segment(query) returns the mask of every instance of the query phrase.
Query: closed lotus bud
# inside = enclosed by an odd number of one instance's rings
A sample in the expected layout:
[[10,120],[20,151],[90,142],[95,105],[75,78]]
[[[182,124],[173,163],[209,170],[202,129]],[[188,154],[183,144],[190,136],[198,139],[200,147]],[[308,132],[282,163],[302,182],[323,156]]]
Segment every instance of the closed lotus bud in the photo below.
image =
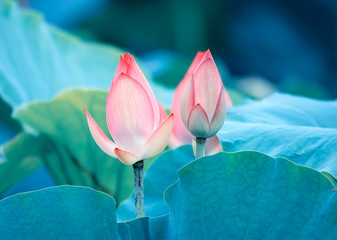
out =
[[107,137],[96,123],[89,113],[85,110],[90,131],[97,145],[107,154],[114,157],[118,157],[120,161],[130,166],[140,160],[149,158],[158,154],[166,147],[172,130],[174,117],[172,113],[169,117],[165,117],[162,108],[158,102],[148,82],[135,61],[134,57],[128,54],[126,54],[120,57],[120,61],[113,79],[107,100],[106,107],[107,125],[114,142]]
[[[173,128],[169,143],[171,148],[175,148],[185,144],[191,144],[193,138],[195,140],[192,134],[188,131],[183,122],[181,116],[180,110],[181,102],[184,91],[190,80],[194,71],[199,64],[201,60],[206,53],[207,52],[198,52],[188,70],[182,81],[178,85],[175,91],[172,102],[172,107],[171,105],[172,112],[175,116]],[[205,150],[205,155],[213,154],[219,152],[223,150],[220,141],[216,135],[206,141]],[[225,89],[226,102],[227,106],[232,106],[231,100]]]
[[190,133],[196,137],[203,138],[209,138],[215,135],[223,125],[226,113],[226,92],[219,73],[214,61],[209,50],[200,57],[200,61],[197,63],[195,68],[192,72],[190,77],[188,78],[181,102],[181,109],[180,109],[182,121]]

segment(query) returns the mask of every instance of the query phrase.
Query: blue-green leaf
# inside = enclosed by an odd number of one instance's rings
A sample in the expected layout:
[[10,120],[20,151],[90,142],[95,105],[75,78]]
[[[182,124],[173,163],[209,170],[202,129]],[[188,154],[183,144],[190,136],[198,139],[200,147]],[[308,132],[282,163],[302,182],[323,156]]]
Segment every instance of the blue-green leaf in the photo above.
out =
[[273,158],[257,152],[249,151],[233,153],[222,153],[198,159],[178,170],[179,178],[176,183],[167,189],[165,193],[165,200],[170,210],[172,227],[179,239],[327,239],[334,239],[337,235],[337,196],[331,183],[323,174],[309,168],[297,165],[283,158]]
[[0,173],[1,179],[7,179],[0,182],[0,195],[4,193],[7,189],[32,172],[42,166],[42,158],[47,156],[41,153],[41,147],[44,141],[44,138],[38,138],[25,133],[21,133],[13,140],[2,147],[3,154],[5,159],[1,160],[0,158]]
[[[290,236],[294,239],[331,239],[337,232],[337,198],[335,194],[334,187],[327,177],[315,170],[295,164],[283,158],[273,158],[264,154],[252,151],[248,151],[232,153],[222,153],[198,159],[182,167],[187,162],[192,158],[191,147],[185,146],[161,155],[151,166],[145,176],[145,194],[146,214],[153,217],[171,213],[171,229],[169,234],[178,235],[180,239],[206,239],[209,235],[213,239],[233,238],[240,239],[271,239],[285,239]],[[134,218],[132,214],[133,204],[133,197],[122,203],[118,211],[118,219],[123,221]],[[165,199],[167,206],[162,203],[162,191],[167,182],[177,178],[177,182],[166,190]],[[178,175],[174,173],[180,168]]]
[[170,219],[168,215],[152,218],[147,217],[138,219],[128,222],[117,224],[115,212],[115,201],[107,195],[89,188],[69,186],[62,186],[58,187],[52,187],[37,191],[18,194],[0,201],[0,225],[1,239],[108,239],[133,239],[137,240],[146,239],[165,239],[169,234],[168,229]]
[[46,24],[42,16],[30,10],[23,10],[19,8],[15,2],[5,0],[0,2],[0,45],[4,47],[0,54],[0,95],[16,109],[20,105],[29,103],[33,101],[45,101],[50,100],[63,89],[79,87],[92,88],[109,89],[110,83],[118,62],[119,56],[123,52],[117,48],[91,43],[86,43],[75,37],[59,30]]
[[[0,121],[0,133],[1,131],[0,138],[0,145],[1,145],[7,141],[15,136],[20,130],[21,129],[19,125],[16,121],[11,118],[11,111],[12,111],[11,107],[7,104],[0,97],[0,110],[1,114]],[[0,155],[0,160],[1,158],[1,153]]]
[[244,122],[251,123],[268,124],[272,125],[301,126],[324,128],[337,128],[337,121],[335,121],[337,104],[336,100],[332,101],[312,99],[307,97],[276,93],[260,101],[246,100],[240,105],[227,109],[228,113],[226,121]]
[[173,239],[169,228],[170,224],[170,219],[169,215],[164,215],[157,217],[147,217],[135,219],[131,221],[118,223],[118,228],[119,238],[125,240],[130,240],[135,239],[133,240],[162,239]]
[[[156,217],[148,217],[137,219],[127,222],[116,223],[115,203],[109,196],[87,188],[65,186],[50,188],[39,191],[15,195],[0,201],[0,230],[3,238],[30,239],[58,239],[63,238],[90,239],[95,238],[108,239],[250,239],[334,239],[337,233],[337,197],[332,184],[324,175],[315,170],[295,164],[283,158],[274,158],[258,152],[248,151],[232,153],[220,153],[195,160],[178,170],[177,181],[166,190],[164,198],[170,214]],[[152,182],[162,181],[166,176],[158,176]],[[176,150],[176,154],[168,153],[164,154],[179,158]],[[167,164],[165,169],[169,171],[171,167]]]
[[33,192],[24,193],[12,196],[0,201],[0,230],[2,239],[98,239],[118,239],[115,211],[115,201],[107,195],[88,188],[69,186],[59,186]]
[[[119,60],[119,56],[127,52],[113,46],[83,41],[76,37],[47,24],[41,15],[31,10],[20,9],[16,2],[8,0],[4,0],[0,2],[0,46],[4,46],[0,52],[0,94],[15,110],[20,106],[39,101],[49,101],[62,91],[71,88],[100,89],[108,90]],[[159,97],[159,100],[164,103],[164,107],[169,107],[171,97],[174,91],[169,91],[151,82],[152,86]],[[150,81],[151,76],[147,74]]]
[[337,101],[322,101],[301,97],[282,94],[276,94],[261,101],[248,101],[240,106],[229,108],[226,121],[218,135],[225,151],[233,152],[244,150],[254,150],[262,152],[275,157],[284,157],[296,163],[314,168],[320,171],[325,171],[337,177],[337,167],[336,163],[337,155]]

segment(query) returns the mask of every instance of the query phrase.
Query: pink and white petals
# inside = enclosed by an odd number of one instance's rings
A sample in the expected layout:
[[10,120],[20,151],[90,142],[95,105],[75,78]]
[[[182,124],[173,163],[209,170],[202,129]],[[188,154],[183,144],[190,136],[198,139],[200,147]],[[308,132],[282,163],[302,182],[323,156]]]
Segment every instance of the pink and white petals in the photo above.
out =
[[209,50],[203,55],[203,57],[193,72],[187,84],[181,100],[180,110],[182,121],[189,132],[196,137],[207,138],[214,136],[222,126],[224,122],[226,113],[226,97],[229,98],[223,85],[220,75]]
[[133,153],[138,153],[144,143],[152,133],[154,129],[154,112],[149,98],[143,87],[135,80],[126,74],[122,73],[118,79],[112,84],[108,97],[106,106],[108,127],[112,137],[120,148]]
[[166,147],[172,130],[174,117],[172,113],[168,118],[165,111],[158,102],[147,80],[135,61],[134,57],[129,54],[122,55],[111,85],[107,100],[106,107],[107,125],[114,142],[109,139],[86,111],[89,127],[92,135],[96,142],[102,150],[111,156],[117,156],[123,164],[131,165],[137,162],[158,154]]
[[164,150],[169,140],[172,131],[174,119],[174,115],[172,114],[164,121],[163,121],[161,125],[154,131],[152,135],[147,141],[144,148],[143,158],[146,159],[154,156],[158,154]]
[[157,100],[150,86],[143,73],[136,62],[133,56],[128,53],[125,54],[120,56],[120,60],[115,74],[113,79],[112,84],[113,85],[115,81],[119,78],[121,74],[125,74],[134,79],[143,87],[146,93],[150,100],[154,113],[154,123],[158,126],[160,123],[160,110],[158,105]]
[[226,93],[224,88],[222,88],[218,101],[217,105],[216,106],[215,113],[211,122],[210,127],[210,135],[215,135],[220,129],[222,127],[225,120],[226,112]]
[[220,141],[216,134],[212,137],[207,139],[205,145],[205,155],[210,155],[215,154],[219,152],[223,151],[223,149]]
[[87,120],[91,134],[93,137],[97,145],[107,154],[113,157],[116,157],[114,150],[116,147],[116,146],[104,133],[91,116],[86,110],[85,108],[84,110],[86,114]]
[[215,109],[217,104],[221,89],[223,86],[222,81],[219,74],[214,62],[212,58],[208,58],[203,62],[201,63],[195,71],[193,76],[194,88],[195,104],[199,104],[203,107],[206,112],[209,119],[212,119],[215,112]]
[[207,115],[205,111],[201,106],[200,104],[197,104],[192,111],[188,119],[187,125],[190,132],[195,136],[201,137],[204,138],[211,137],[209,136],[210,130],[210,124]]
[[161,124],[167,117],[167,114],[165,109],[162,104],[158,102],[158,104],[160,112],[160,120]]
[[[186,142],[181,140],[181,138],[175,133],[174,128],[174,126],[170,137],[169,142],[168,144],[171,149],[174,149],[179,147],[185,144],[189,144],[191,143],[190,139],[187,141]],[[192,140],[192,137],[191,138]]]
[[228,94],[226,90],[224,88],[225,93],[225,97],[226,107],[232,107],[233,105],[231,99]]
[[[222,84],[220,76],[212,57],[210,51],[205,52],[198,52],[183,79],[177,87],[173,97],[172,106],[172,111],[175,115],[174,125],[169,142],[170,148],[176,148],[182,145],[192,143],[194,149],[195,151],[195,137],[190,133],[193,132],[196,136],[201,135],[205,136],[208,129],[208,134],[214,137],[208,138],[205,144],[205,155],[214,154],[223,150],[218,138],[215,134],[222,125],[226,110],[223,108],[233,106],[230,98]],[[209,129],[207,126],[206,116],[208,120],[210,118],[205,111],[200,111],[201,116],[202,117],[196,120],[203,122],[199,125],[198,121],[192,128],[187,129],[188,120],[192,112],[198,102],[202,107],[205,102],[214,102],[213,110],[209,108],[209,112],[214,111],[212,120]],[[202,90],[204,84],[208,88],[209,79],[216,79],[215,83],[216,87],[215,92],[218,97],[214,97],[213,99],[207,99],[208,95],[197,95],[201,100],[197,102],[195,95],[195,88],[194,83],[198,80],[199,90]],[[210,69],[214,72],[206,71],[206,68]],[[221,90],[217,91],[219,84]],[[224,102],[222,93],[225,97],[225,104]],[[196,72],[197,67],[199,69],[197,75]],[[199,129],[203,129],[201,133]]]
[[196,55],[191,64],[184,77],[184,78],[183,82],[186,79],[191,77],[195,69],[197,68],[201,61],[204,57],[206,53],[206,51],[203,52],[199,51]]
[[140,160],[141,160],[141,158],[129,152],[122,150],[118,148],[115,148],[114,152],[115,154],[121,162],[127,165],[131,165],[135,163]]
[[192,79],[191,81],[189,81],[186,87],[181,100],[180,111],[182,121],[187,129],[188,129],[187,124],[191,111],[193,110],[195,106],[194,84]]
[[[174,115],[175,115],[174,124],[169,144],[171,148],[175,148],[187,143],[190,144],[193,136],[191,134],[186,128],[183,122],[181,115],[181,107],[180,109],[181,102],[185,89],[189,82],[187,77],[185,75],[185,78],[180,82],[175,91],[172,102],[171,110]],[[188,114],[187,117],[188,119]]]

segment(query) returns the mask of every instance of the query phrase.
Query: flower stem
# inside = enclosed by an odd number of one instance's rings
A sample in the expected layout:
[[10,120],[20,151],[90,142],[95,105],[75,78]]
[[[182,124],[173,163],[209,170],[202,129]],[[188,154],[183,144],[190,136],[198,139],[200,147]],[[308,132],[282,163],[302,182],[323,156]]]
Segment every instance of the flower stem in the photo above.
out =
[[206,138],[204,138],[196,137],[196,158],[199,158],[204,156],[204,150],[205,146]]
[[145,217],[144,200],[144,195],[143,176],[143,172],[144,162],[142,159],[134,164],[133,165],[135,179],[134,182],[134,191],[135,199],[136,217],[138,218]]

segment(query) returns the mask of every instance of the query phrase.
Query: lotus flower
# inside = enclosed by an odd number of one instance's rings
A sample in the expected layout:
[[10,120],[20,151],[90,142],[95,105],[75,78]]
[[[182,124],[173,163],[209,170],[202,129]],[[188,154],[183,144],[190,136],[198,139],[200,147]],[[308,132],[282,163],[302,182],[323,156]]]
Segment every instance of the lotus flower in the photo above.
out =
[[118,157],[121,162],[128,165],[132,165],[138,161],[152,157],[160,153],[167,145],[173,126],[174,115],[172,114],[164,119],[164,112],[161,106],[158,102],[148,82],[132,56],[127,53],[121,57],[115,74],[113,78],[106,105],[106,115],[108,128],[114,142],[109,139],[100,128],[88,112],[85,110],[90,131],[96,143],[104,152],[113,157]]
[[[193,136],[201,138],[209,138],[215,135],[223,125],[226,113],[226,97],[229,104],[230,101],[222,82],[220,75],[209,50],[203,53],[198,53],[187,74],[185,82],[183,81],[186,87],[183,86],[184,92],[181,98],[181,103],[180,110],[182,121],[184,125]],[[175,106],[177,103],[173,103]]]
[[[178,85],[174,94],[171,108],[174,115],[175,115],[174,124],[169,144],[171,148],[175,148],[185,144],[189,144],[192,142],[193,136],[187,129],[184,124],[181,117],[180,109],[182,97],[185,90],[188,84],[192,77],[194,71],[206,53],[207,52],[198,52],[187,72],[182,81]],[[206,143],[205,148],[205,154],[207,155],[216,153],[223,150],[220,141],[216,135],[209,139]],[[231,100],[225,89],[225,94],[226,102],[227,106],[232,106]],[[196,144],[193,142],[193,146]]]

